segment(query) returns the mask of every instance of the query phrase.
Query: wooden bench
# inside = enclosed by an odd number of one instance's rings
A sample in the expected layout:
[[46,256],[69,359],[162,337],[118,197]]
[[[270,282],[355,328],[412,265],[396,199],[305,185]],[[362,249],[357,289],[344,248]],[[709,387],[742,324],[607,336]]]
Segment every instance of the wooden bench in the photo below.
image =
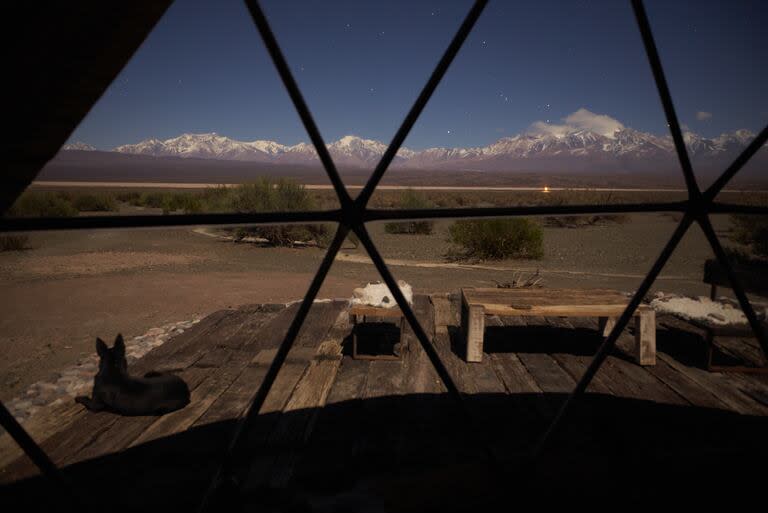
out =
[[[352,341],[352,355],[353,359],[369,360],[400,360],[403,351],[402,342],[403,325],[405,321],[402,313],[399,307],[393,307],[389,308],[364,305],[352,305],[349,311],[350,321],[353,326]],[[358,339],[361,334],[361,326],[365,321],[365,317],[382,318],[390,318],[399,319],[398,324],[400,332],[400,339],[394,346],[391,354],[368,354],[359,352],[359,341]]]
[[[604,337],[608,335],[615,324],[615,320],[622,314],[628,303],[627,297],[615,290],[593,289],[589,290],[571,289],[514,289],[492,288],[464,288],[462,292],[461,325],[466,339],[466,361],[471,362],[482,362],[485,315],[516,316],[573,317],[598,317],[600,322]],[[640,365],[655,365],[656,355],[656,330],[654,310],[647,305],[640,305],[635,313],[635,358]]]

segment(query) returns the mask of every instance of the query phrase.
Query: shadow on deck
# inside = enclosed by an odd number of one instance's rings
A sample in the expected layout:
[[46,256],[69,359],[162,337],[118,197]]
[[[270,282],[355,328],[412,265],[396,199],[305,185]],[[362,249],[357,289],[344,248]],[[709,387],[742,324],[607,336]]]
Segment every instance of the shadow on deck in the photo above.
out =
[[[247,434],[247,449],[239,455],[238,476],[243,494],[229,497],[231,510],[300,511],[473,511],[536,501],[538,505],[570,499],[585,500],[615,499],[652,502],[672,494],[692,502],[743,497],[745,490],[761,489],[762,476],[751,469],[768,455],[764,439],[768,426],[765,380],[759,377],[707,373],[696,366],[704,347],[697,333],[675,319],[662,319],[659,330],[659,364],[645,369],[634,364],[623,348],[632,345],[627,332],[544,457],[533,463],[528,452],[588,364],[599,342],[595,322],[575,324],[563,319],[530,319],[528,326],[511,319],[489,318],[483,363],[465,364],[456,326],[456,298],[416,296],[415,309],[459,389],[480,432],[469,430],[409,329],[405,333],[410,349],[401,361],[360,361],[345,355],[350,331],[343,302],[316,303],[256,422]],[[158,348],[136,364],[134,372],[155,368],[178,368],[193,390],[191,405],[164,417],[119,417],[111,414],[83,412],[77,405],[61,405],[55,418],[27,426],[75,487],[93,503],[117,511],[194,511],[237,421],[258,386],[296,308],[262,305],[213,314],[194,329]],[[63,499],[24,457],[13,459],[4,439],[1,499],[33,511],[61,507]],[[730,358],[750,358],[754,342],[730,340],[722,350]],[[489,451],[502,467],[489,465]]]

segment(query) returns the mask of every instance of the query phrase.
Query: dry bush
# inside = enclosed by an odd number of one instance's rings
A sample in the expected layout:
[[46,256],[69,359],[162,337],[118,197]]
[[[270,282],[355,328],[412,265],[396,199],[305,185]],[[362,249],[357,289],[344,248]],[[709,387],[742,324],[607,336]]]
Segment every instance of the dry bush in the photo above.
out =
[[28,236],[19,234],[13,234],[11,235],[0,235],[0,252],[20,251],[28,249]]
[[495,259],[516,258],[538,259],[543,257],[543,233],[541,227],[532,220],[521,218],[511,219],[480,219],[455,221],[449,228],[450,240],[462,249],[455,256],[462,258]]

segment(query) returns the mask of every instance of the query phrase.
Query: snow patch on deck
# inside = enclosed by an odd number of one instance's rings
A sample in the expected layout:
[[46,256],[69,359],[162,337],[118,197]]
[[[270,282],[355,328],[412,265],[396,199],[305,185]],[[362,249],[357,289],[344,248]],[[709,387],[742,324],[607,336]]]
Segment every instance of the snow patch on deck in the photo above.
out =
[[[395,299],[386,284],[378,282],[376,283],[368,283],[365,287],[357,288],[353,291],[353,295],[352,304],[389,308],[397,306]],[[398,280],[398,285],[408,304],[413,304],[413,294],[412,287],[406,282],[402,280]]]
[[745,324],[747,320],[741,309],[725,302],[715,301],[703,296],[695,298],[658,293],[649,305],[659,314],[671,314],[687,320],[696,320],[718,325]]

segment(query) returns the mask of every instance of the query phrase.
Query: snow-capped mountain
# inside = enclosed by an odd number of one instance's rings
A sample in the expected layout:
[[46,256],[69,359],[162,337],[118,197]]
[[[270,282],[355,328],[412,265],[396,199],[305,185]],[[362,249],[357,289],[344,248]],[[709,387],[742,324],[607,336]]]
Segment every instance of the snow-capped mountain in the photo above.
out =
[[[534,123],[524,133],[500,139],[486,146],[469,148],[432,148],[416,151],[406,148],[399,149],[393,165],[401,167],[431,169],[510,171],[630,171],[665,170],[678,165],[671,135],[660,136],[630,128],[608,116],[580,109],[563,120],[565,124]],[[213,133],[201,134],[185,134],[166,140],[151,139],[115,148],[116,152],[142,155],[263,162],[279,164],[318,164],[318,158],[312,144],[302,143],[290,146],[266,140],[240,141]],[[684,139],[692,160],[702,166],[721,167],[723,162],[733,160],[755,135],[747,130],[737,130],[714,138],[706,138],[689,131],[684,132]],[[388,148],[384,142],[348,135],[326,146],[337,165],[351,167],[373,167]],[[69,145],[63,149],[85,149]],[[762,160],[767,154],[763,151],[758,155]]]
[[[272,141],[259,140],[248,142],[234,140],[214,133],[205,134],[186,134],[167,140],[150,139],[134,144],[118,146],[113,150],[122,153],[139,154],[155,156],[167,156],[264,162],[299,163],[315,163],[319,160],[313,145],[305,143],[288,146]],[[338,164],[350,166],[366,166],[377,163],[388,146],[378,141],[348,135],[327,145],[329,152]],[[408,160],[415,152],[406,148],[400,148],[396,161]]]
[[72,143],[66,144],[60,149],[64,150],[68,150],[89,151],[96,151],[95,147],[86,143],[79,141],[77,141]]

